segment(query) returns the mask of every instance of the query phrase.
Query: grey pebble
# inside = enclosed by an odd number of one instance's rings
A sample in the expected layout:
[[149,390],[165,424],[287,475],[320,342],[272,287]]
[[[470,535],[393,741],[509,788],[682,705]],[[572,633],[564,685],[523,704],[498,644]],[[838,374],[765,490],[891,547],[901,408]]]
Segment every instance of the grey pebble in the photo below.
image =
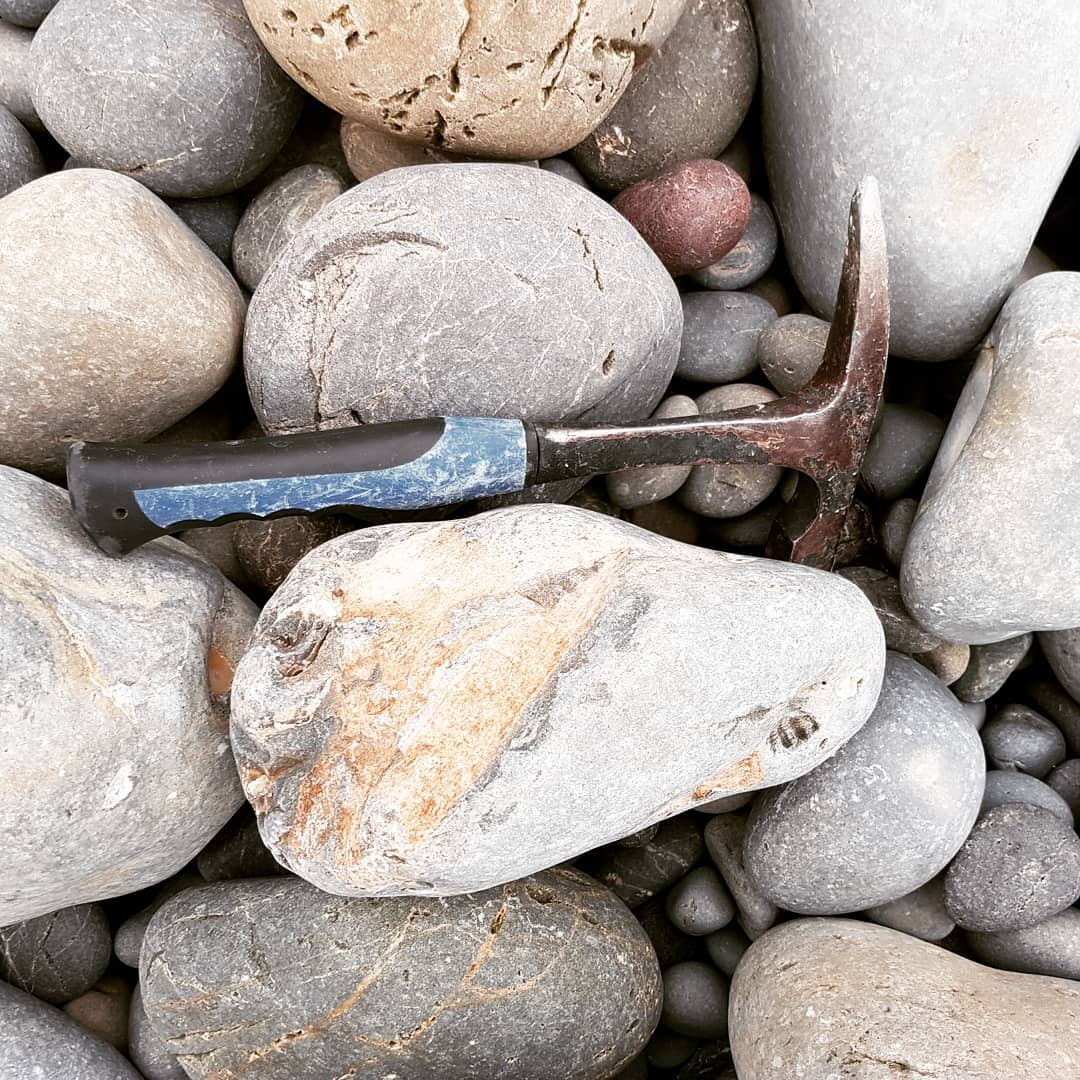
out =
[[732,924],[717,931],[707,937],[705,943],[710,960],[721,972],[730,978],[734,973],[739,961],[751,944],[750,939],[739,926]]
[[1080,627],[1057,631],[1043,632],[1038,635],[1041,648],[1055,675],[1062,686],[1074,700],[1080,701]]
[[877,426],[866,449],[859,476],[867,490],[876,498],[892,500],[905,495],[929,470],[945,430],[945,423],[931,412],[908,405],[885,403],[879,413]]
[[760,505],[747,513],[734,518],[699,519],[701,528],[709,544],[725,551],[756,551],[764,548],[775,521],[783,506],[783,500],[775,494]]
[[646,1049],[647,1062],[656,1069],[670,1069],[678,1067],[690,1057],[699,1044],[699,1039],[660,1029],[651,1039]]
[[142,943],[149,922],[158,909],[174,896],[187,889],[203,884],[203,880],[200,875],[189,871],[183,871],[162,883],[150,903],[123,922],[117,929],[113,945],[115,955],[121,962],[129,967],[138,968]]
[[808,383],[821,365],[830,328],[829,322],[808,314],[794,313],[782,316],[762,331],[757,343],[757,362],[768,380],[781,395],[791,394]]
[[749,375],[757,368],[757,346],[759,334],[778,318],[770,302],[751,293],[733,292],[697,291],[682,294],[683,318],[683,336],[676,374],[683,378],[704,383],[732,383]]
[[[692,465],[668,465],[633,468],[609,474],[606,478],[607,493],[612,503],[617,507],[631,509],[663,500],[676,493],[690,474]],[[684,395],[673,395],[663,400],[653,414],[652,419],[672,419],[680,417],[697,417],[698,409],[694,399]]]
[[31,130],[41,130],[43,126],[34,109],[31,93],[32,79],[32,67],[30,59],[30,50],[34,31],[0,20],[0,104],[10,110],[19,121]]
[[1075,821],[1080,819],[1080,758],[1073,757],[1056,766],[1046,779],[1046,784],[1065,801],[1071,810]]
[[0,0],[0,19],[18,26],[26,28],[37,28],[56,4],[58,0]]
[[718,290],[731,290],[744,289],[763,277],[774,261],[778,246],[778,231],[775,218],[768,204],[761,196],[752,193],[750,218],[745,232],[733,249],[719,261],[691,274],[693,281],[707,289]]
[[1033,634],[1026,633],[998,642],[972,646],[968,666],[961,678],[953,685],[953,691],[960,700],[966,702],[984,702],[998,692],[1028,654],[1033,642]]
[[251,519],[236,521],[233,533],[233,544],[237,560],[246,578],[257,589],[269,594],[278,588],[299,561],[307,554],[322,544],[357,528],[356,520],[342,513],[316,516],[298,515],[267,519]]
[[902,498],[893,502],[887,510],[879,531],[879,540],[886,556],[893,568],[898,570],[901,564],[903,552],[918,508],[918,501],[912,498]]
[[267,185],[248,205],[237,227],[232,246],[233,265],[239,278],[248,289],[254,291],[276,257],[321,209],[346,190],[346,184],[337,172],[318,164],[307,164],[290,171]]
[[1064,736],[1056,726],[1036,711],[1025,705],[1011,704],[1003,708],[985,724],[981,733],[989,762],[997,769],[1015,769],[1041,779],[1056,765],[1064,761],[1067,755]]
[[572,161],[559,157],[542,159],[539,163],[539,167],[545,170],[586,189],[590,188],[589,182]]
[[305,93],[300,117],[282,149],[274,158],[245,188],[243,193],[250,199],[274,180],[299,166],[307,164],[319,164],[331,169],[343,178],[350,179],[350,168],[343,145],[344,124],[342,116]]
[[873,922],[927,941],[941,941],[955,929],[955,923],[946,910],[944,903],[944,879],[942,875],[938,875],[912,892],[888,902],[867,909],[863,914]]
[[1006,769],[988,769],[980,813],[984,813],[998,806],[1010,803],[1025,803],[1046,809],[1070,825],[1074,825],[1074,813],[1065,798],[1047,783],[1027,773]]
[[45,166],[36,142],[30,133],[9,109],[0,105],[0,198],[44,174]]
[[[687,509],[707,517],[732,518],[746,514],[768,498],[782,478],[783,469],[772,465],[711,464],[694,466],[688,479],[677,494],[678,501]],[[696,399],[701,416],[721,414],[726,411],[776,400],[777,395],[762,386],[743,383],[733,383],[711,389]],[[713,293],[708,295],[726,298],[736,294]]]
[[1023,929],[990,933],[968,932],[965,937],[976,958],[985,963],[1002,969],[1067,979],[1080,980],[1080,909],[1070,907],[1034,925]]
[[566,500],[567,504],[615,518],[621,517],[620,509],[608,500],[605,484],[598,478],[594,478],[583,487],[576,491]]
[[188,1074],[177,1060],[176,1055],[170,1052],[149,1021],[142,1002],[141,988],[137,986],[131,1000],[129,1016],[128,1041],[128,1055],[146,1080],[188,1080]]
[[81,904],[0,928],[0,978],[46,1002],[60,1006],[89,990],[105,972],[112,954],[112,936],[104,909],[98,904]]
[[665,910],[672,924],[680,931],[692,936],[705,936],[725,926],[735,917],[735,907],[728,891],[716,870],[708,866],[701,866],[692,870],[671,888],[667,894]]
[[660,1021],[664,1027],[678,1034],[700,1039],[723,1038],[727,1033],[728,981],[710,964],[699,961],[689,961],[668,967],[663,973],[663,1004]]
[[[960,701],[966,716],[977,731],[981,731],[986,719],[987,709],[985,702],[964,702]],[[955,690],[955,684],[949,688]]]
[[619,839],[616,843],[620,846],[632,848],[645,846],[653,840],[659,829],[659,823],[654,823]]
[[233,238],[243,210],[242,201],[234,193],[204,198],[178,198],[165,200],[172,210],[210,249],[224,263],[229,264],[232,252]]
[[1065,737],[1069,756],[1080,757],[1080,705],[1052,679],[1034,679],[1025,686],[1025,695],[1036,708],[1056,725]]
[[913,654],[916,659],[946,684],[950,686],[960,678],[969,663],[970,655],[970,647],[964,643],[942,641],[929,651]]
[[1060,817],[1042,807],[1011,802],[992,809],[980,817],[947,871],[945,886],[946,909],[962,929],[988,932],[1025,929],[1062,911],[1080,898],[1080,837]]
[[737,907],[739,924],[751,940],[755,940],[775,923],[779,913],[775,904],[763,894],[746,869],[743,857],[748,818],[725,813],[712,818],[705,827],[704,836],[707,851],[729,889]]
[[747,791],[721,797],[699,805],[695,807],[696,812],[711,814],[729,813],[742,808],[750,803],[757,793],[752,791]]
[[289,872],[277,862],[261,840],[256,819],[249,804],[245,804],[198,855],[196,865],[201,878],[209,881],[282,875]]
[[57,141],[85,164],[127,173],[161,195],[195,197],[223,194],[243,186],[263,169],[283,146],[300,114],[303,92],[268,55],[247,18],[241,0],[172,0],[167,5],[151,0],[64,0],[37,32],[31,51],[36,74],[32,97],[39,116]]
[[857,586],[871,602],[884,630],[887,647],[909,655],[926,652],[936,647],[940,642],[936,636],[925,631],[908,612],[901,596],[899,581],[894,577],[876,568],[864,566],[847,566],[838,571],[840,575]]

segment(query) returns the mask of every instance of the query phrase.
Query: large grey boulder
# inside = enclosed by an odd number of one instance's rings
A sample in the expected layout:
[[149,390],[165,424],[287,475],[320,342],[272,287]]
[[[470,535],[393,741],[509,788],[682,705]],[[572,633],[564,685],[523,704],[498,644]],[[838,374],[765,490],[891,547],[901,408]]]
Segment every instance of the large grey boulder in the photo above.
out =
[[376,527],[339,537],[307,555],[270,600],[236,675],[231,732],[245,790],[260,819],[263,838],[280,862],[326,891],[355,895],[454,894],[486,887],[550,866],[721,795],[779,784],[817,766],[862,726],[878,695],[884,655],[881,629],[862,593],[838,577],[793,565],[693,548],[596,513],[557,504],[508,508],[460,521]]
[[627,908],[607,889],[574,869],[558,867],[483,893],[441,900],[361,899],[329,896],[296,878],[222,882],[182,892],[155,915],[146,934],[141,964],[142,1003],[157,1035],[193,1079],[242,1076],[247,1080],[321,1080],[358,1074],[413,1080],[496,1076],[524,1080],[545,1076],[591,1080],[609,1077],[643,1048],[659,1019],[661,996],[660,970],[647,935]]
[[892,352],[915,359],[944,361],[977,345],[1019,273],[1050,201],[1080,141],[1080,98],[1075,91],[1075,57],[1080,48],[1080,25],[1073,0],[1049,0],[1034,9],[1018,0],[987,5],[983,0],[958,0],[932,8],[883,0],[866,0],[856,6],[800,0],[751,0],[761,55],[764,147],[771,189],[789,263],[802,293],[819,315],[829,317],[835,301],[851,193],[864,175],[878,176],[889,245]]
[[1068,509],[1080,502],[1080,427],[1076,422],[1076,399],[1080,392],[1080,273],[1061,272],[1039,275],[1016,290],[1005,304],[966,384],[941,445],[904,551],[900,583],[907,608],[923,626],[947,640],[977,644],[993,642],[1031,630],[1057,630],[1080,626],[1080,517]]
[[35,477],[0,466],[0,563],[4,568],[0,604],[0,804],[5,867],[0,893],[0,926],[68,906],[129,893],[163,880],[193,858],[242,802],[227,735],[228,684],[255,617],[255,607],[212,567],[176,541],[158,541],[119,561],[103,555],[79,528],[63,491]]
[[682,321],[678,292],[666,270],[628,221],[595,195],[545,170],[506,164],[449,164],[401,168],[377,175],[345,193],[310,221],[274,262],[252,299],[245,337],[245,361],[249,390],[261,424],[274,433],[437,415],[487,415],[545,419],[623,419],[647,416],[663,395],[678,356]]

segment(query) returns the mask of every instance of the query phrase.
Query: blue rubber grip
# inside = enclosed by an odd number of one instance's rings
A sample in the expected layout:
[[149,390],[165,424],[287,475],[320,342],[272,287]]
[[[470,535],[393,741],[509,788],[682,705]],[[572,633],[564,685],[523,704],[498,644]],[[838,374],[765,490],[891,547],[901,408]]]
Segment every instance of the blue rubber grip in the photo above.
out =
[[447,417],[442,435],[430,450],[409,462],[378,470],[302,475],[136,489],[132,494],[145,517],[164,529],[181,522],[210,522],[235,515],[261,517],[289,511],[310,513],[352,506],[388,510],[416,510],[518,491],[525,487],[528,467],[526,434],[522,421],[514,419]]

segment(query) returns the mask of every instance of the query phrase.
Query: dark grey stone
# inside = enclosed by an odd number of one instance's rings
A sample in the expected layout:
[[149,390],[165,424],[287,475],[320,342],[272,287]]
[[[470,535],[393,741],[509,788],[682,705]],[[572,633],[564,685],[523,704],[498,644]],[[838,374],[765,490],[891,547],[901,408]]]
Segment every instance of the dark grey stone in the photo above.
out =
[[676,374],[683,378],[706,383],[731,383],[750,375],[757,367],[757,344],[760,333],[777,319],[774,307],[762,298],[747,292],[698,291],[682,294],[683,318],[683,336]]
[[613,1076],[612,1080],[649,1080],[649,1074],[648,1061],[642,1052],[622,1068]]
[[[862,911],[908,894],[941,871],[960,848],[977,816],[984,786],[984,758],[979,736],[948,689],[916,661],[890,652],[881,694],[871,719],[836,754],[812,772],[780,788],[760,794],[751,811],[743,854],[746,868],[762,893],[781,907],[808,915]],[[815,737],[810,715],[791,730]]]
[[45,168],[39,149],[33,137],[9,109],[0,104],[0,198],[44,174]]
[[610,1076],[641,1051],[655,1028],[660,1012],[661,982],[655,955],[638,922],[609,891],[571,868],[558,867],[485,892],[445,899],[347,898],[323,893],[296,877],[221,882],[186,891],[157,911],[147,932],[141,976],[144,1009],[165,1046],[195,1080],[244,1073],[257,1060],[259,1080],[322,1080],[348,1073],[364,1057],[368,1071],[407,1080],[437,1076]]
[[691,1037],[670,1032],[661,1029],[652,1038],[646,1049],[647,1062],[656,1069],[670,1069],[678,1067],[690,1057],[699,1044],[699,1040]]
[[1080,627],[1056,631],[1039,633],[1039,644],[1059,682],[1074,700],[1080,702]]
[[903,551],[918,507],[917,500],[910,498],[901,498],[892,503],[886,513],[879,531],[879,539],[883,551],[894,568],[899,570],[902,560]]
[[659,823],[655,823],[619,839],[616,843],[620,846],[632,848],[644,846],[651,842],[654,838],[659,829]]
[[31,93],[32,81],[32,68],[30,58],[30,51],[34,31],[0,20],[0,105],[8,109],[28,129],[39,130],[43,127],[34,109]]
[[1024,772],[995,768],[987,772],[980,813],[984,813],[993,808],[1010,803],[1024,803],[1040,807],[1051,812],[1071,826],[1074,824],[1074,813],[1065,798],[1046,783]]
[[233,238],[243,210],[243,203],[234,193],[220,196],[190,199],[167,199],[167,203],[173,211],[210,249],[223,262],[228,264],[232,253]]
[[97,904],[81,904],[0,928],[0,978],[46,1002],[60,1006],[89,990],[105,972],[112,954],[112,936],[104,910]]
[[730,978],[734,973],[739,961],[750,945],[751,941],[739,926],[732,924],[717,931],[706,938],[705,944],[710,960],[721,972]]
[[257,821],[249,805],[244,805],[199,854],[196,863],[199,874],[207,881],[271,876],[288,873],[286,869],[279,864],[263,843],[259,833]]
[[738,910],[738,921],[749,938],[753,941],[771,927],[778,917],[777,907],[762,893],[746,870],[743,860],[743,855],[747,826],[747,818],[732,814],[720,814],[708,821],[704,831],[704,838],[709,856],[718,868],[734,899]]
[[910,893],[891,901],[867,909],[863,914],[873,922],[927,941],[938,941],[948,936],[955,928],[955,923],[944,908],[944,878],[940,875]]
[[1033,709],[1025,705],[1011,704],[1001,709],[983,728],[981,733],[988,760],[996,769],[1014,769],[1042,779],[1056,765],[1064,761],[1067,755],[1064,736],[1056,726]]
[[37,28],[58,1],[56,0],[0,0],[0,19],[18,26],[26,28]]
[[1016,802],[995,807],[980,817],[947,871],[945,883],[945,901],[948,912],[960,928],[984,932],[1025,929],[1058,913],[1080,899],[1080,838],[1062,818],[1041,807]]
[[968,932],[966,938],[975,957],[985,963],[1001,969],[1075,980],[1080,980],[1080,909],[1070,907],[1034,925],[1023,929],[990,933]]
[[659,965],[663,969],[673,964],[700,958],[702,953],[702,939],[684,934],[673,926],[667,916],[662,898],[658,896],[650,899],[634,909],[634,913],[648,937],[656,954]]
[[1025,695],[1038,710],[1055,724],[1065,737],[1069,755],[1073,757],[1080,757],[1080,705],[1053,680],[1035,679],[1028,683],[1025,689]]
[[698,961],[689,961],[666,968],[663,974],[663,1006],[660,1019],[664,1027],[678,1034],[700,1039],[723,1038],[727,1033],[728,982],[712,965]]
[[216,195],[235,190],[257,175],[282,148],[299,116],[303,95],[294,82],[272,61],[249,23],[241,0],[173,0],[165,5],[152,0],[65,0],[35,35],[32,52],[35,74],[33,100],[37,112],[55,139],[84,164],[126,173],[162,195],[192,197]]
[[809,382],[822,362],[830,327],[828,322],[811,315],[792,312],[779,318],[761,332],[757,344],[757,362],[773,387],[782,395],[791,394]]
[[145,907],[124,921],[117,929],[113,945],[115,954],[120,961],[129,967],[138,968],[142,943],[149,922],[158,909],[174,896],[186,889],[203,884],[201,876],[193,872],[185,871],[170,878],[161,885],[151,902]]
[[876,428],[867,448],[860,472],[861,481],[869,492],[877,498],[892,500],[905,495],[929,470],[945,430],[944,422],[933,414],[910,405],[885,403],[880,411]]
[[998,642],[972,646],[968,667],[952,688],[957,697],[963,702],[983,702],[997,693],[1029,652],[1033,641],[1031,632]]
[[843,577],[859,587],[871,602],[884,630],[887,647],[909,655],[927,652],[940,644],[940,639],[924,630],[910,615],[904,605],[898,580],[883,571],[868,566],[847,566],[838,571]]
[[692,936],[705,936],[727,925],[735,917],[735,907],[728,891],[716,870],[708,866],[701,866],[692,870],[672,887],[667,894],[665,910],[673,925],[682,932]]
[[249,200],[271,182],[302,165],[309,164],[323,165],[348,180],[351,174],[343,143],[344,126],[342,116],[308,95],[303,95],[303,105],[300,117],[284,146],[272,161],[245,188],[243,193]]
[[734,248],[719,261],[701,270],[694,271],[691,276],[695,282],[707,289],[718,290],[744,289],[765,275],[775,259],[778,246],[778,231],[775,219],[766,201],[758,195],[751,193],[751,214],[746,230]]
[[696,806],[695,810],[700,813],[717,814],[726,814],[742,808],[752,801],[757,792],[742,792],[728,796],[724,796]]
[[636,526],[652,533],[689,544],[697,544],[701,536],[700,520],[695,514],[681,506],[673,498],[635,508],[627,512],[626,519]]
[[128,1055],[146,1080],[188,1080],[188,1074],[179,1063],[175,1054],[169,1052],[160,1036],[154,1030],[147,1017],[142,1001],[141,989],[137,986],[130,1003],[128,1038]]
[[[624,470],[606,475],[606,487],[610,500],[617,507],[631,509],[663,500],[676,493],[691,473],[692,465],[669,465],[665,466],[650,466]],[[674,395],[663,400],[653,414],[653,419],[671,419],[679,417],[696,417],[698,413],[697,405],[693,399],[684,395]]]
[[4,982],[0,982],[0,1076],[16,1080],[142,1080],[138,1072],[117,1050],[89,1032],[58,1009]]
[[747,513],[734,518],[701,519],[701,526],[710,546],[726,551],[760,551],[764,548],[777,516],[783,505],[779,496],[774,494],[762,504]]
[[734,1068],[733,1058],[726,1039],[704,1042],[675,1074],[674,1080],[739,1080]]
[[1046,784],[1064,800],[1072,812],[1075,821],[1080,819],[1080,758],[1070,758],[1054,768],[1046,779]]

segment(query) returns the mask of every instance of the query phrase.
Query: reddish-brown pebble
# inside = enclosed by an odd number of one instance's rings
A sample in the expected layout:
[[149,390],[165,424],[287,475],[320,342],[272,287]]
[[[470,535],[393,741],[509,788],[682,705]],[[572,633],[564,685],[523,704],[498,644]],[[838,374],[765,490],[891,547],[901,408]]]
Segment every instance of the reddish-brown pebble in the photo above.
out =
[[734,170],[720,161],[703,159],[685,163],[650,180],[643,181],[623,191],[613,202],[614,207],[632,223],[671,273],[675,276],[708,266],[722,258],[737,244],[748,224],[751,206],[750,194],[744,181]]

